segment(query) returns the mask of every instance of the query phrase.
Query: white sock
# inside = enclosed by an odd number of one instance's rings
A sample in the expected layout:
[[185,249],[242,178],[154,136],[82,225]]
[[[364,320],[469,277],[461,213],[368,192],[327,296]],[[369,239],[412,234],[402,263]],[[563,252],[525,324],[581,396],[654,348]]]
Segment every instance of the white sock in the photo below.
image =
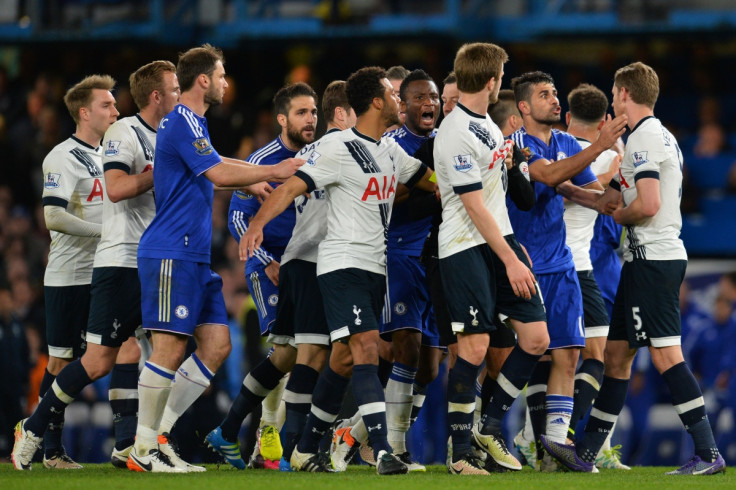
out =
[[546,429],[545,433],[547,438],[552,441],[564,444],[567,438],[573,407],[573,398],[569,396],[553,394],[547,394],[546,401]]
[[[369,436],[363,420],[361,416],[357,422],[352,425],[350,433],[354,439],[362,445],[368,442]],[[357,413],[360,415],[360,412]]]
[[199,397],[207,388],[210,384],[210,380],[214,375],[194,353],[190,357],[185,360],[177,371],[170,397],[165,408],[159,429],[159,433],[170,433],[174,425],[178,419]]
[[400,454],[406,452],[405,436],[410,426],[410,420],[413,401],[413,387],[416,370],[395,362],[385,391],[387,430],[387,439],[395,454]]
[[480,423],[481,415],[482,400],[480,396],[476,394],[475,401],[475,407],[473,419],[473,424],[476,425]]
[[259,427],[263,427],[268,425],[272,425],[280,428],[285,417],[285,411],[284,414],[284,418],[280,418],[279,414],[283,393],[289,376],[283,376],[278,385],[266,396],[262,402],[262,413]]
[[139,408],[135,447],[137,453],[141,455],[147,454],[149,450],[157,448],[157,442],[158,430],[163,412],[170,394],[172,385],[175,375],[174,371],[164,368],[149,361],[145,363],[140,375],[138,383],[139,401]]
[[522,430],[522,438],[527,442],[534,442],[534,436],[532,424],[529,409],[530,408],[526,407],[525,414],[525,422],[524,426]]

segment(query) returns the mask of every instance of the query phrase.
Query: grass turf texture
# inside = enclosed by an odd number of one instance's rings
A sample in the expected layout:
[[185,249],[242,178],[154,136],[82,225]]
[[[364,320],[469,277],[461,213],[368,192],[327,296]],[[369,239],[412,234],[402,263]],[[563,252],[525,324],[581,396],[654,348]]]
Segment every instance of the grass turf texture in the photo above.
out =
[[83,470],[46,470],[41,463],[34,463],[32,471],[15,471],[9,463],[0,465],[0,489],[5,490],[54,490],[77,489],[83,490],[126,489],[143,490],[150,487],[158,490],[195,488],[199,490],[228,490],[241,488],[282,490],[292,489],[342,490],[346,488],[403,490],[458,489],[477,489],[480,483],[492,485],[494,490],[498,488],[551,489],[591,489],[700,488],[736,488],[736,474],[732,469],[725,474],[710,476],[672,476],[663,474],[673,469],[669,467],[635,467],[631,471],[601,470],[599,474],[553,473],[538,473],[528,468],[516,473],[494,474],[490,476],[457,476],[448,474],[445,466],[427,466],[427,473],[395,476],[378,476],[373,468],[365,466],[350,466],[347,472],[337,474],[281,473],[276,471],[258,470],[237,471],[225,466],[206,465],[208,472],[176,475],[160,474],[143,474],[117,469],[108,464],[86,464]]

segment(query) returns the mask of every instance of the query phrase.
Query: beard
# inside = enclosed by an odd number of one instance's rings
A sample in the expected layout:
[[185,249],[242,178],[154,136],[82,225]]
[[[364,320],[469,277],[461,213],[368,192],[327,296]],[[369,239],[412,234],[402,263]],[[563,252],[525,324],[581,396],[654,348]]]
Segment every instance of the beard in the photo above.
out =
[[394,112],[389,109],[387,111],[388,105],[387,103],[384,107],[382,117],[383,115],[384,123],[387,128],[392,126],[401,124],[400,115],[398,111]]
[[559,123],[561,119],[561,115],[549,114],[544,117],[540,118],[532,115],[533,120],[540,124],[553,125]]
[[[287,122],[287,135],[290,141],[302,147],[306,146],[314,141],[314,126],[306,126],[300,130],[294,128],[291,124]],[[312,131],[312,136],[308,138],[302,135],[302,131],[307,130]]]
[[216,93],[214,86],[211,86],[207,93],[205,94],[204,99],[205,104],[209,105],[209,107],[213,107],[221,104],[223,96]]

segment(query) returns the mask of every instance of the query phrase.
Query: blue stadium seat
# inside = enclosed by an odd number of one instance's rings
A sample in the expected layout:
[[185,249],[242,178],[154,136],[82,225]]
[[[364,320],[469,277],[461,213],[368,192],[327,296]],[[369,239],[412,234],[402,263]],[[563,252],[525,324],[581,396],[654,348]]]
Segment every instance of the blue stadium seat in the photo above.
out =
[[733,256],[736,251],[736,217],[730,216],[724,216],[722,212],[718,217],[687,216],[683,217],[683,224],[680,236],[684,243],[686,249],[690,255],[702,255]]
[[729,169],[736,161],[736,154],[730,153],[725,153],[714,157],[705,157],[685,156],[684,160],[684,164],[687,168],[689,182],[701,189],[725,189],[727,182],[727,177]]

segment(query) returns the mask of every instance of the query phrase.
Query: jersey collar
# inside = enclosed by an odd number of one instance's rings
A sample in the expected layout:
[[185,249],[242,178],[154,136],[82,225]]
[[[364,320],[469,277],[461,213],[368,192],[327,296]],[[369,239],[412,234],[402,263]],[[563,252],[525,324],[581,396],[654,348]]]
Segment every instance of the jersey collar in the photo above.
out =
[[156,129],[152,128],[140,115],[138,112],[135,116],[144,127],[153,132],[156,133]]
[[96,151],[99,149],[99,146],[95,147],[85,142],[78,138],[74,135],[73,136],[72,134],[71,139],[75,140],[77,143],[83,146],[93,150]]
[[640,120],[637,124],[631,131],[632,134],[637,129],[646,121],[651,118],[652,119],[654,119],[654,116],[653,116],[649,115],[651,116],[646,116]]
[[377,144],[375,145],[380,145],[380,140],[376,140],[360,132],[354,127],[350,129],[352,130],[352,131],[355,135],[368,141]]
[[469,109],[459,102],[455,105],[460,108],[469,115],[473,117],[484,119],[485,119],[485,115],[482,115],[474,112]]

